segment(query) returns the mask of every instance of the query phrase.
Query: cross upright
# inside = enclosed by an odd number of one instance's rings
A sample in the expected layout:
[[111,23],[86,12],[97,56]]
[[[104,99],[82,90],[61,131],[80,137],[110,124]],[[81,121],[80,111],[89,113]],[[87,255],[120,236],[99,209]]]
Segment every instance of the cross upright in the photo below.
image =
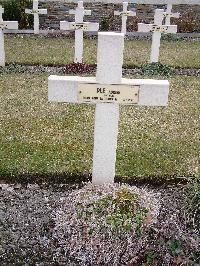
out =
[[126,34],[126,30],[127,18],[132,16],[136,16],[136,12],[130,11],[127,10],[128,6],[128,2],[123,2],[123,11],[114,11],[114,15],[118,15],[122,17],[122,27],[121,32],[125,34]]
[[4,7],[3,9],[1,5],[0,6],[0,66],[5,66],[5,56],[4,39],[4,34],[3,30],[6,29],[18,29],[18,22],[16,21],[3,21],[3,17],[2,16],[4,12]]
[[0,22],[4,21],[3,20],[3,17],[4,9],[1,5],[0,8]]
[[178,13],[173,13],[172,10],[172,4],[167,4],[167,8],[164,14],[165,20],[165,25],[169,25],[171,24],[170,21],[171,17],[178,18],[180,17],[180,13],[176,12]]
[[70,9],[69,14],[75,14],[75,22],[60,21],[60,29],[62,30],[66,30],[75,31],[75,51],[74,62],[77,63],[82,63],[83,53],[83,31],[98,31],[99,27],[99,23],[85,22],[83,22],[84,15],[91,15],[91,10],[85,10],[83,6],[83,1],[78,1],[78,8],[77,6],[75,10],[71,10]]
[[168,101],[169,86],[169,82],[165,80],[135,79],[128,79],[122,78],[123,51],[124,47],[124,33],[102,32],[98,35],[97,66],[97,70],[96,77],[62,76],[55,76],[53,75],[48,78],[48,100],[51,102],[63,102],[81,104],[81,103],[96,104],[95,117],[94,138],[93,159],[92,182],[95,184],[114,183],[117,142],[119,111],[119,104],[129,105],[150,106],[166,106]]
[[47,14],[47,9],[39,9],[38,6],[38,0],[33,0],[33,9],[25,9],[25,13],[28,14],[33,14],[34,16],[34,34],[39,34],[39,14]]
[[138,32],[152,32],[152,43],[151,50],[150,63],[157,62],[158,62],[159,58],[160,41],[162,32],[163,33],[177,33],[177,25],[162,25],[162,24],[164,17],[164,13],[165,13],[163,9],[156,9],[155,11],[154,20],[154,24],[150,24],[138,23]]

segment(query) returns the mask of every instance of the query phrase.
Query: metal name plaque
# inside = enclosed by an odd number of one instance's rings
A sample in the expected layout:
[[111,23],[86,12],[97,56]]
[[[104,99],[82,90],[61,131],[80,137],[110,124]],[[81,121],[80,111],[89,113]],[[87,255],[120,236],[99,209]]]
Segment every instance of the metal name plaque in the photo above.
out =
[[154,32],[167,33],[168,29],[168,26],[161,26],[153,25],[150,31],[150,32]]
[[127,12],[121,12],[120,15],[123,16],[132,16],[133,14],[133,13],[129,11]]
[[78,101],[83,102],[99,103],[100,102],[116,103],[125,104],[137,104],[139,99],[139,87],[141,86],[135,85],[119,85],[95,84],[81,83],[79,84],[78,85]]
[[69,26],[70,24],[69,28],[70,26],[70,30],[79,30],[77,29],[87,30],[88,28],[88,24],[82,23],[70,23]]

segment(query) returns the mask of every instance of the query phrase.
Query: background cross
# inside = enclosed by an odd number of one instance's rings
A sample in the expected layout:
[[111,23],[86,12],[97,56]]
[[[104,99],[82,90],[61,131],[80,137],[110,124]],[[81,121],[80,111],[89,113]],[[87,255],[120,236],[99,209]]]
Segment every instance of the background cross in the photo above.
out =
[[39,9],[38,6],[38,0],[33,0],[33,9],[25,9],[25,13],[29,14],[33,14],[34,16],[34,34],[39,34],[39,14],[47,14],[47,9]]
[[127,17],[130,16],[136,16],[136,12],[130,11],[127,10],[128,6],[128,2],[123,2],[123,11],[114,11],[114,15],[118,15],[122,17],[122,27],[121,32],[125,34],[126,34],[127,21]]
[[75,22],[60,21],[60,29],[63,30],[74,30],[75,32],[75,51],[74,62],[77,63],[82,63],[83,55],[83,31],[98,31],[99,27],[99,23],[87,22],[83,22],[84,15],[91,15],[91,10],[84,10],[83,3],[83,1],[78,1],[78,6],[75,11],[73,10],[70,11],[70,14],[75,14]]
[[162,32],[163,33],[177,33],[177,25],[162,25],[162,24],[164,17],[164,10],[162,9],[156,9],[155,11],[154,20],[154,24],[150,24],[138,23],[138,32],[152,32],[152,43],[151,50],[150,63],[157,62],[158,62],[159,58],[160,42]]
[[18,22],[16,21],[3,21],[3,19],[2,15],[4,12],[4,7],[3,9],[1,5],[0,6],[0,66],[5,66],[5,55],[4,38],[4,34],[3,30],[6,29],[18,29]]
[[180,17],[180,13],[176,12],[178,13],[173,13],[172,10],[172,4],[167,4],[167,8],[164,14],[165,18],[165,25],[169,25],[171,24],[170,21],[171,17],[178,18]]

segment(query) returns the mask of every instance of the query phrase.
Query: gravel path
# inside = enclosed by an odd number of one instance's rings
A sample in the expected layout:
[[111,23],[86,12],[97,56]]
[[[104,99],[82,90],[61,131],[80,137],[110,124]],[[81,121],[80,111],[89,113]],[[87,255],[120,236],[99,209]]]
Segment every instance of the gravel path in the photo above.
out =
[[[66,236],[63,246],[59,243],[59,239],[56,239],[54,229],[55,226],[54,217],[56,210],[60,210],[67,200],[69,194],[73,188],[64,186],[58,188],[48,187],[40,187],[37,185],[28,185],[28,186],[0,184],[0,197],[1,201],[0,210],[0,265],[4,266],[13,265],[92,265],[90,258],[86,259],[84,264],[79,258],[69,256],[63,247],[67,245],[68,240]],[[146,255],[150,251],[154,250],[159,253],[154,261],[154,265],[178,265],[180,264],[173,264],[177,257],[182,263],[181,265],[196,265],[194,264],[187,264],[192,260],[191,256],[192,252],[197,252],[198,248],[197,241],[198,237],[196,231],[187,225],[184,208],[185,190],[181,187],[171,187],[166,188],[155,188],[153,191],[161,194],[161,211],[159,217],[159,221],[150,236],[144,236],[144,245],[137,256],[128,258],[129,262],[128,266],[141,265],[145,261]],[[177,251],[176,257],[170,251],[169,239],[177,239],[181,244],[181,252]],[[121,262],[111,265],[122,265]]]

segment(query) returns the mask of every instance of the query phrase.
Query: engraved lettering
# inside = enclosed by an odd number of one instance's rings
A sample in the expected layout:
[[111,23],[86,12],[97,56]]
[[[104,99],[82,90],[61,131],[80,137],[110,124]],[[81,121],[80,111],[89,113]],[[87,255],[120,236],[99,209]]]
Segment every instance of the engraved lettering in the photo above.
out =
[[105,93],[105,88],[97,88],[97,93]]

